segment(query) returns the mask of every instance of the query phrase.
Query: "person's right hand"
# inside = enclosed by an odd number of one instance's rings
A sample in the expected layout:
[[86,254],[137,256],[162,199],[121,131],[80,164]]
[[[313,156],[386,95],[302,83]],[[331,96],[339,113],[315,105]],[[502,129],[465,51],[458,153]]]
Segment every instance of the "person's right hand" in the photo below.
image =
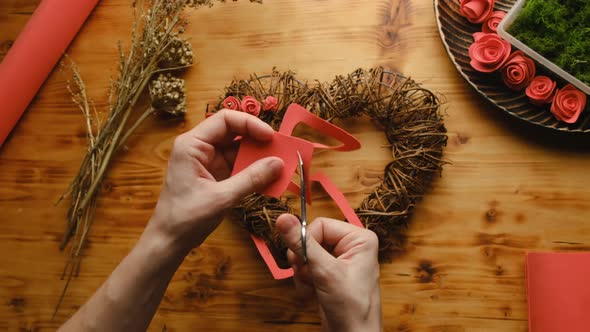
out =
[[288,246],[288,258],[294,270],[294,279],[297,291],[308,296],[315,294],[319,302],[323,331],[381,331],[382,327],[378,256],[378,238],[372,231],[333,219],[319,218],[313,221],[307,228],[307,264],[303,264],[301,244],[301,228],[299,220],[294,215],[284,214],[277,219],[276,226],[282,239]]

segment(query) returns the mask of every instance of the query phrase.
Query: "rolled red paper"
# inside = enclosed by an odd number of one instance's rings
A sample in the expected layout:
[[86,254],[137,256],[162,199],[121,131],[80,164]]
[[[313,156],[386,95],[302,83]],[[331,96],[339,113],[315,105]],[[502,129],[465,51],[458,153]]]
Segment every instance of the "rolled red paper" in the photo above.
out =
[[0,146],[1,146],[29,104],[89,15],[99,0],[43,0],[38,6],[31,18],[0,64]]

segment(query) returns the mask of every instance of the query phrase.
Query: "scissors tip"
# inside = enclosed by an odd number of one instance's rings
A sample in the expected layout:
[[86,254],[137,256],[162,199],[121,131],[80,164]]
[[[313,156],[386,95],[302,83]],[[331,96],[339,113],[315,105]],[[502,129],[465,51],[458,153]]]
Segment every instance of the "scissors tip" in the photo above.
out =
[[299,150],[296,150],[296,151],[299,161],[300,164],[303,164],[302,158],[300,153]]

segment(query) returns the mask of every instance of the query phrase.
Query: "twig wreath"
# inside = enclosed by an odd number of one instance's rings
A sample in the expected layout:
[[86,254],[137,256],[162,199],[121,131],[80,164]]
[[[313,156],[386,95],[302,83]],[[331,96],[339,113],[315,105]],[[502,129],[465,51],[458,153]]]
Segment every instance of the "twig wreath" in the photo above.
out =
[[[275,70],[269,75],[259,76],[253,73],[248,80],[235,80],[228,86],[213,112],[226,108],[243,111],[257,116],[277,130],[288,106],[293,103],[300,104],[316,115],[328,121],[368,115],[386,135],[392,155],[392,160],[385,168],[382,183],[375,187],[355,211],[364,225],[378,235],[381,251],[398,248],[402,245],[396,235],[404,228],[416,202],[426,193],[433,175],[441,171],[445,162],[442,158],[443,149],[447,142],[446,130],[441,113],[441,101],[439,97],[411,79],[385,70],[379,67],[368,70],[358,69],[346,76],[338,76],[331,82],[315,82],[312,86],[298,80],[292,71],[282,72]],[[234,211],[241,224],[251,233],[264,239],[280,261],[285,259],[286,248],[274,228],[276,219],[283,213],[293,213],[287,198],[278,199],[260,194],[252,194],[245,198]]]

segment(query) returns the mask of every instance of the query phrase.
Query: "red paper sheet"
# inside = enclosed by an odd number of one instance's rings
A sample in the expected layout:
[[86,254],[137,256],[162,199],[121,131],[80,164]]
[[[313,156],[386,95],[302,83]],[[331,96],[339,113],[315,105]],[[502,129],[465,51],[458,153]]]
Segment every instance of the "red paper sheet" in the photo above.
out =
[[[283,118],[280,129],[275,135],[272,141],[263,144],[246,138],[242,139],[235,163],[232,175],[237,173],[259,159],[275,155],[283,160],[284,166],[282,174],[278,180],[261,193],[278,198],[287,190],[300,194],[299,187],[292,179],[298,166],[297,150],[301,155],[303,160],[307,186],[307,203],[311,205],[311,195],[310,190],[312,182],[318,182],[331,197],[350,223],[363,228],[362,224],[344,196],[325,174],[319,173],[310,175],[309,168],[311,164],[314,149],[331,149],[339,151],[348,151],[360,148],[360,142],[346,131],[314,115],[300,105],[292,104],[288,108]],[[327,136],[337,139],[343,144],[336,146],[328,146],[291,136],[293,129],[300,123],[304,123]],[[293,275],[292,269],[281,269],[276,262],[264,240],[251,235],[256,246],[275,279],[283,279]]]
[[41,86],[99,0],[42,0],[29,21],[5,57],[0,65],[0,147]]
[[590,312],[590,253],[527,253],[526,258],[527,292],[529,312],[529,332],[585,332],[590,331],[590,321],[588,320]]

